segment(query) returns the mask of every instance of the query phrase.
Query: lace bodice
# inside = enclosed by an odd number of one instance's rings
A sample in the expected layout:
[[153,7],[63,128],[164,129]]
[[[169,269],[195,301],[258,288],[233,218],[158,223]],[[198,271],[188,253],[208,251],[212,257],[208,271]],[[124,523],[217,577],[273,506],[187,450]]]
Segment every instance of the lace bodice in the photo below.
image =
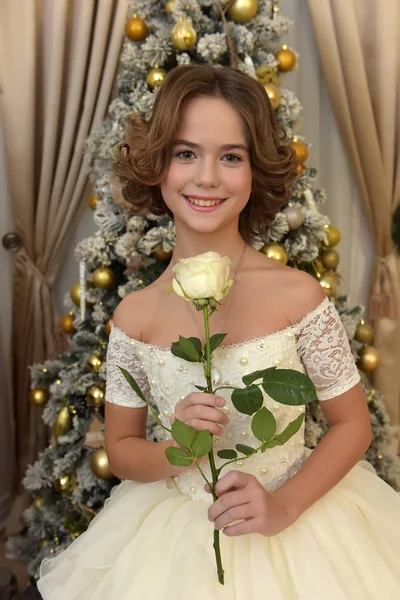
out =
[[[213,379],[220,385],[243,387],[242,378],[245,374],[272,366],[291,369],[307,373],[314,383],[320,402],[342,394],[353,387],[360,379],[340,317],[330,300],[326,299],[296,325],[265,336],[238,344],[218,347],[212,354]],[[146,405],[127,384],[118,367],[122,366],[132,374],[144,393],[158,408],[161,419],[166,426],[170,426],[169,418],[174,411],[175,404],[195,390],[195,385],[204,385],[203,366],[198,363],[190,363],[173,355],[169,348],[163,348],[132,339],[112,325],[107,355],[107,377],[106,400],[125,407],[142,407]],[[266,489],[271,491],[296,472],[304,460],[304,425],[286,444],[268,450],[263,454],[259,453],[244,461],[239,460],[224,469],[223,474],[233,469],[242,469],[254,475]],[[231,418],[221,437],[214,437],[215,451],[227,448],[235,448],[236,443],[243,443],[251,446],[258,443],[250,430],[251,417],[235,411],[230,399],[231,390],[221,390],[217,392],[227,400],[224,409]],[[172,485],[176,485],[181,492],[199,501],[210,502],[210,495],[203,490],[203,479],[196,468],[174,478]],[[264,404],[274,415],[277,422],[277,432],[281,431],[303,411],[305,407],[293,407],[275,403],[263,390]],[[216,455],[216,467],[224,462]]]

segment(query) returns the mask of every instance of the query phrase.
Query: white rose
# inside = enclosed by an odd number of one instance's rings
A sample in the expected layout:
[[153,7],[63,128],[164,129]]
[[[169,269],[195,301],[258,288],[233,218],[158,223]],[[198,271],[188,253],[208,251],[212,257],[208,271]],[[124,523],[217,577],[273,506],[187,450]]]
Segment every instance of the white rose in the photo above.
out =
[[209,298],[213,298],[217,301],[221,300],[228,292],[233,282],[229,278],[231,260],[227,257],[222,257],[216,252],[209,251],[209,252],[194,257],[182,259],[173,267],[173,271],[176,275],[172,282],[172,289],[180,296],[189,301]]

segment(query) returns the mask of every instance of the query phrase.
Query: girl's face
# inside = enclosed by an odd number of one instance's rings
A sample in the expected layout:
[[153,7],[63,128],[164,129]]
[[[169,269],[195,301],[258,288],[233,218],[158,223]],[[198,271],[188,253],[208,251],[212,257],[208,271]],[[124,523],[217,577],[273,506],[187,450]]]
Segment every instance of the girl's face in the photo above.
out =
[[240,116],[228,101],[218,97],[202,97],[190,100],[183,111],[180,124],[172,150],[170,166],[161,185],[161,190],[164,201],[173,214],[176,224],[181,224],[198,233],[212,233],[231,225],[237,228],[240,214],[251,196],[252,174],[244,125]]

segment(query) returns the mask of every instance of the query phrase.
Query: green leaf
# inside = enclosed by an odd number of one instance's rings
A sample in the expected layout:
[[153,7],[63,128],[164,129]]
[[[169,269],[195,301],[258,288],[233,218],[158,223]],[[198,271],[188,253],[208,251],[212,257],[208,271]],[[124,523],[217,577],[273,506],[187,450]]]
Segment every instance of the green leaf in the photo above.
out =
[[149,404],[148,400],[147,400],[136,381],[128,371],[122,367],[118,367],[123,375],[129,384],[138,396],[147,404]]
[[214,334],[210,339],[210,351],[211,353],[220,345],[227,335],[226,333],[217,333],[219,334]]
[[270,368],[256,371],[252,373],[246,375],[242,377],[242,381],[247,385],[251,384],[255,381],[259,379],[262,379],[266,373],[276,370],[276,367],[272,367]]
[[199,391],[204,392],[208,389],[207,388],[206,386],[201,386],[195,385],[194,387],[199,390]]
[[178,419],[175,419],[174,423],[172,424],[171,431],[172,436],[177,443],[184,448],[189,449],[191,446],[196,436],[196,430],[192,427],[184,423]]
[[[201,350],[201,342],[196,338],[185,338],[179,335],[179,341],[172,344],[171,349],[172,354],[180,358],[182,358],[190,362],[201,362],[202,353]],[[193,340],[198,340],[194,343]]]
[[267,408],[263,407],[254,416],[252,420],[251,428],[253,433],[256,438],[262,442],[268,441],[275,435],[276,429],[276,421],[273,415]]
[[272,439],[262,444],[261,451],[263,454],[267,448],[268,449],[285,444],[290,438],[298,432],[305,418],[305,414],[304,413],[300,415],[285,428],[282,432],[278,434]]
[[234,450],[230,449],[224,449],[226,450],[221,450],[217,452],[217,454],[220,458],[224,459],[228,459],[230,460],[235,459],[237,458],[237,454]]
[[261,391],[258,386],[254,385],[250,386],[242,389],[237,387],[232,393],[231,399],[233,404],[238,411],[244,414],[252,415],[260,409],[263,403],[263,396]]
[[236,447],[237,451],[247,456],[251,455],[252,454],[257,451],[255,449],[246,445],[241,444],[237,444]]
[[292,437],[298,432],[303,422],[305,417],[305,413],[302,413],[293,421],[289,423],[289,424],[281,433],[277,434],[276,438],[280,441],[281,444],[284,444]]
[[317,400],[316,390],[314,385],[309,377],[297,371],[289,369],[276,369],[272,371],[264,374],[262,386],[265,391],[274,401],[287,405],[305,405]]
[[187,338],[195,347],[198,352],[198,354],[201,358],[202,354],[202,343],[200,339],[195,337],[189,337],[191,338]]
[[198,458],[204,456],[210,452],[213,446],[213,441],[210,433],[207,429],[206,431],[201,431],[196,433],[196,437],[195,438],[190,449],[193,455]]
[[271,440],[264,443],[263,444],[261,448],[261,452],[263,453],[268,449],[278,446],[281,446],[282,444],[276,437]]
[[165,450],[167,458],[170,464],[177,466],[188,466],[192,464],[193,460],[191,456],[187,454],[184,450],[171,446]]

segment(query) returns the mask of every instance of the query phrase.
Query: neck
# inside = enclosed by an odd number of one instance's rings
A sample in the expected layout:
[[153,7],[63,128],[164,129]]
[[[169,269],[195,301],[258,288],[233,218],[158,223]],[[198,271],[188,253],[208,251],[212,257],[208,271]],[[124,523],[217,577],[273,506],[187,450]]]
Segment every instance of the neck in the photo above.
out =
[[244,245],[244,241],[237,228],[233,231],[221,231],[208,233],[188,231],[184,228],[180,227],[176,222],[176,240],[174,254],[176,261],[182,258],[193,257],[206,252],[211,251],[217,252],[222,256],[228,256],[234,264],[237,261],[243,250]]

